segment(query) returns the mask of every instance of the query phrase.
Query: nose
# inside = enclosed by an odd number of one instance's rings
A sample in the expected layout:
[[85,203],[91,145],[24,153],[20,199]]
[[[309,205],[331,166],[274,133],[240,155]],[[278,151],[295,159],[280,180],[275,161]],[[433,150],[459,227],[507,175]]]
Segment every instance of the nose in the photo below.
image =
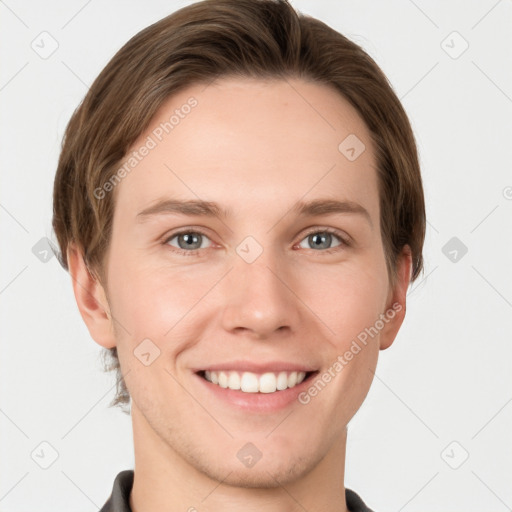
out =
[[284,262],[279,262],[271,250],[265,249],[255,262],[249,263],[236,255],[234,259],[234,266],[227,276],[223,284],[224,307],[222,320],[224,329],[230,332],[244,331],[249,332],[255,339],[268,339],[275,331],[283,331],[296,332],[301,314],[301,303],[294,292],[296,281],[289,269],[285,268]]

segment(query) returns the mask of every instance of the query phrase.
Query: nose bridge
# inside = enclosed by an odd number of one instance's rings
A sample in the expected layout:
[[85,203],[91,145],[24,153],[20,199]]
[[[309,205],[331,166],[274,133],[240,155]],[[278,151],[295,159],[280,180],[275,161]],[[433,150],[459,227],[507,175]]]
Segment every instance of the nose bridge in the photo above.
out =
[[290,288],[294,289],[292,283],[288,283],[290,273],[284,271],[283,262],[272,248],[259,249],[259,256],[254,241],[249,240],[240,244],[234,257],[234,264],[224,288],[226,296],[223,318],[224,327],[229,330],[244,328],[251,331],[260,336],[266,336],[279,329],[286,327],[290,330],[296,331],[296,324],[299,319],[298,302]]

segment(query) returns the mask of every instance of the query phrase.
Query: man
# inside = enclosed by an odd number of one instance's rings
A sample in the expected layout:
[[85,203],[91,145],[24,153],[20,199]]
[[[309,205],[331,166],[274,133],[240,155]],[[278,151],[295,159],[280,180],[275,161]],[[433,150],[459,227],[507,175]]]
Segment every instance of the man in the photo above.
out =
[[347,426],[368,393],[380,350],[390,347],[405,317],[407,286],[421,273],[425,220],[423,193],[414,139],[406,114],[379,68],[361,48],[317,20],[297,14],[286,1],[209,0],[188,6],[142,31],[124,46],[101,73],[68,125],[55,181],[53,225],[61,248],[61,263],[71,274],[77,305],[93,339],[110,353],[119,377],[117,404],[131,404],[136,470],[121,471],[103,511],[153,512],[163,510],[370,511],[357,493],[343,487]]

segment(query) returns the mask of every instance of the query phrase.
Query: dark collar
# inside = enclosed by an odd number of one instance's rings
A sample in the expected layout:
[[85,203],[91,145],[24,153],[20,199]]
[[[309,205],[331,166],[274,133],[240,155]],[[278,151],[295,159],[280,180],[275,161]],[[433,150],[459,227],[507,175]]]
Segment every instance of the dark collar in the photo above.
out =
[[[130,493],[133,485],[134,474],[134,470],[124,470],[118,474],[115,479],[111,495],[100,511],[101,512],[132,512],[130,507],[129,500]],[[345,489],[347,507],[350,512],[374,512],[368,508],[357,493],[349,489]]]

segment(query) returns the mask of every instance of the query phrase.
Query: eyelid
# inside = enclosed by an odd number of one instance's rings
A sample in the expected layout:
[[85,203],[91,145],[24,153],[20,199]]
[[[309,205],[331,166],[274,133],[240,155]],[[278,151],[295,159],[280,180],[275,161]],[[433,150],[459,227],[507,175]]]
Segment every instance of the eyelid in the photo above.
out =
[[[167,245],[171,240],[180,235],[192,233],[201,235],[207,238],[214,244],[209,235],[201,228],[196,228],[192,226],[187,228],[186,228],[164,235],[162,243],[163,245]],[[180,254],[195,255],[198,251],[205,250],[203,249],[184,250],[173,246],[169,246],[171,250]]]
[[327,233],[335,235],[342,243],[348,246],[351,246],[353,242],[352,238],[344,232],[340,230],[335,228],[318,226],[315,226],[310,229],[308,229],[300,240],[301,241],[306,237],[313,233]]

